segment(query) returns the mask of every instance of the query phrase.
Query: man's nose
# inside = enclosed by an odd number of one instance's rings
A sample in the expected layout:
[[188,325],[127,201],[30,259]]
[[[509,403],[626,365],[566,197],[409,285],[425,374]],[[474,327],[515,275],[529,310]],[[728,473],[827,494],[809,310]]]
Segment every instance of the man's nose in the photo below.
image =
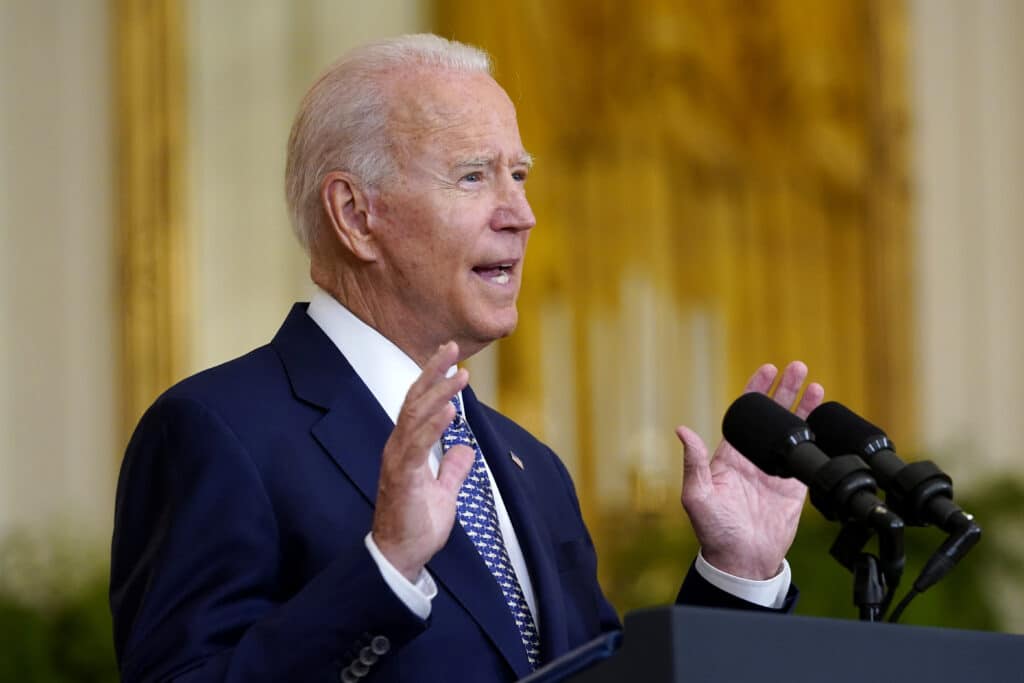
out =
[[525,189],[521,182],[510,180],[502,189],[497,207],[492,217],[491,226],[493,230],[514,230],[518,231],[529,230],[535,226],[536,220],[531,207],[527,199]]

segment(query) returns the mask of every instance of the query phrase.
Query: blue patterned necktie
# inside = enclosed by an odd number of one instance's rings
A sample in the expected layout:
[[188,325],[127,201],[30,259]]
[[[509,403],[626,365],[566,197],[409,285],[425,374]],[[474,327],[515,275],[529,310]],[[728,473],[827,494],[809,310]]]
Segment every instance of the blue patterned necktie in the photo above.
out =
[[462,413],[460,397],[456,395],[451,400],[456,409],[456,416],[443,434],[441,440],[443,452],[458,444],[469,446],[475,453],[473,465],[459,492],[457,502],[457,515],[460,523],[498,584],[517,627],[532,669],[539,665],[540,646],[537,628],[508,555],[501,532],[488,474],[485,468],[482,451]]

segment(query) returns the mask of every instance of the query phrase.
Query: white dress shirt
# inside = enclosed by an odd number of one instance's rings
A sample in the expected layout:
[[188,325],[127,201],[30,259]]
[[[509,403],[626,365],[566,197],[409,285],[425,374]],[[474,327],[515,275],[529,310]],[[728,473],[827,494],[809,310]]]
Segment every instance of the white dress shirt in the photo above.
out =
[[[306,312],[337,347],[392,421],[396,422],[407,392],[421,373],[421,368],[392,342],[357,317],[325,291],[317,288]],[[714,568],[699,553],[694,567],[705,580],[718,588],[744,600],[767,607],[781,607],[790,586],[790,566],[785,561],[779,575],[766,581],[755,581],[734,576]],[[365,544],[388,585],[410,610],[423,620],[429,616],[433,597],[437,595],[437,587],[429,573],[423,569],[415,583],[409,581],[380,553],[370,532],[365,538]],[[511,563],[519,580],[528,606],[539,629],[534,591],[521,547],[500,493],[488,468],[489,478],[502,534]],[[436,476],[442,453],[439,441],[431,449],[428,459],[429,465]],[[453,366],[448,374],[456,372]]]

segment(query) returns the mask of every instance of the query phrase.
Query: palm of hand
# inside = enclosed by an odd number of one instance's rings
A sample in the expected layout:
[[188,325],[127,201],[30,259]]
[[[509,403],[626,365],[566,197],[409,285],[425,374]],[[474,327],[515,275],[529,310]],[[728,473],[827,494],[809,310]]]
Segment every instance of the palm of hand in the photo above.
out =
[[733,555],[750,554],[765,559],[762,571],[770,576],[775,574],[794,539],[807,488],[796,479],[775,477],[764,473],[743,456],[724,439],[717,448],[710,464],[713,495],[709,497],[704,513],[713,522],[702,524],[703,529],[697,532],[706,547],[705,558],[716,567],[716,554],[724,552]]
[[402,506],[401,525],[403,535],[408,541],[424,543],[433,550],[438,544],[438,539],[446,538],[450,532],[454,518],[455,498],[452,493],[439,485],[428,469],[424,467],[426,471],[417,475],[415,482],[411,482],[400,494],[406,504]]
[[[400,475],[382,476],[376,507],[392,512],[388,513],[375,516],[374,537],[384,539],[389,548],[396,548],[401,556],[408,556],[411,561],[404,563],[416,569],[427,562],[446,542],[454,525],[459,488],[472,463],[473,451],[465,446],[453,446],[445,455],[443,465],[451,465],[457,474],[435,477],[427,464],[423,463],[416,471]],[[402,482],[392,491],[385,482]]]

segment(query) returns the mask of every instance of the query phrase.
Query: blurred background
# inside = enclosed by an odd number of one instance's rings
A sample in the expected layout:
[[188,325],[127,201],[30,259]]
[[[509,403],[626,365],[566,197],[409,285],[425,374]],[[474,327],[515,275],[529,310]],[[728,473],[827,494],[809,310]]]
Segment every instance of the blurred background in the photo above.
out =
[[[285,142],[297,102],[319,72],[348,48],[376,37],[427,30],[479,45],[494,56],[497,76],[518,106],[524,142],[538,160],[528,188],[539,223],[532,237],[517,333],[470,361],[475,390],[551,444],[571,468],[600,555],[603,584],[620,611],[671,601],[695,546],[678,502],[681,452],[671,427],[688,423],[713,444],[721,414],[758,364],[803,358],[829,394],[885,427],[905,457],[935,459],[954,477],[958,498],[986,529],[984,543],[942,584],[915,600],[904,622],[1024,633],[1024,419],[1024,303],[1024,191],[1024,3],[1020,0],[670,0],[479,3],[450,0],[0,0],[0,293],[0,681],[115,681],[105,590],[115,482],[123,447],[140,412],[174,381],[269,341],[294,301],[309,298],[307,263],[289,230],[282,190]],[[835,531],[809,509],[791,556],[804,614],[855,618],[848,573],[827,556]],[[908,533],[909,578],[943,538],[932,528]]]

